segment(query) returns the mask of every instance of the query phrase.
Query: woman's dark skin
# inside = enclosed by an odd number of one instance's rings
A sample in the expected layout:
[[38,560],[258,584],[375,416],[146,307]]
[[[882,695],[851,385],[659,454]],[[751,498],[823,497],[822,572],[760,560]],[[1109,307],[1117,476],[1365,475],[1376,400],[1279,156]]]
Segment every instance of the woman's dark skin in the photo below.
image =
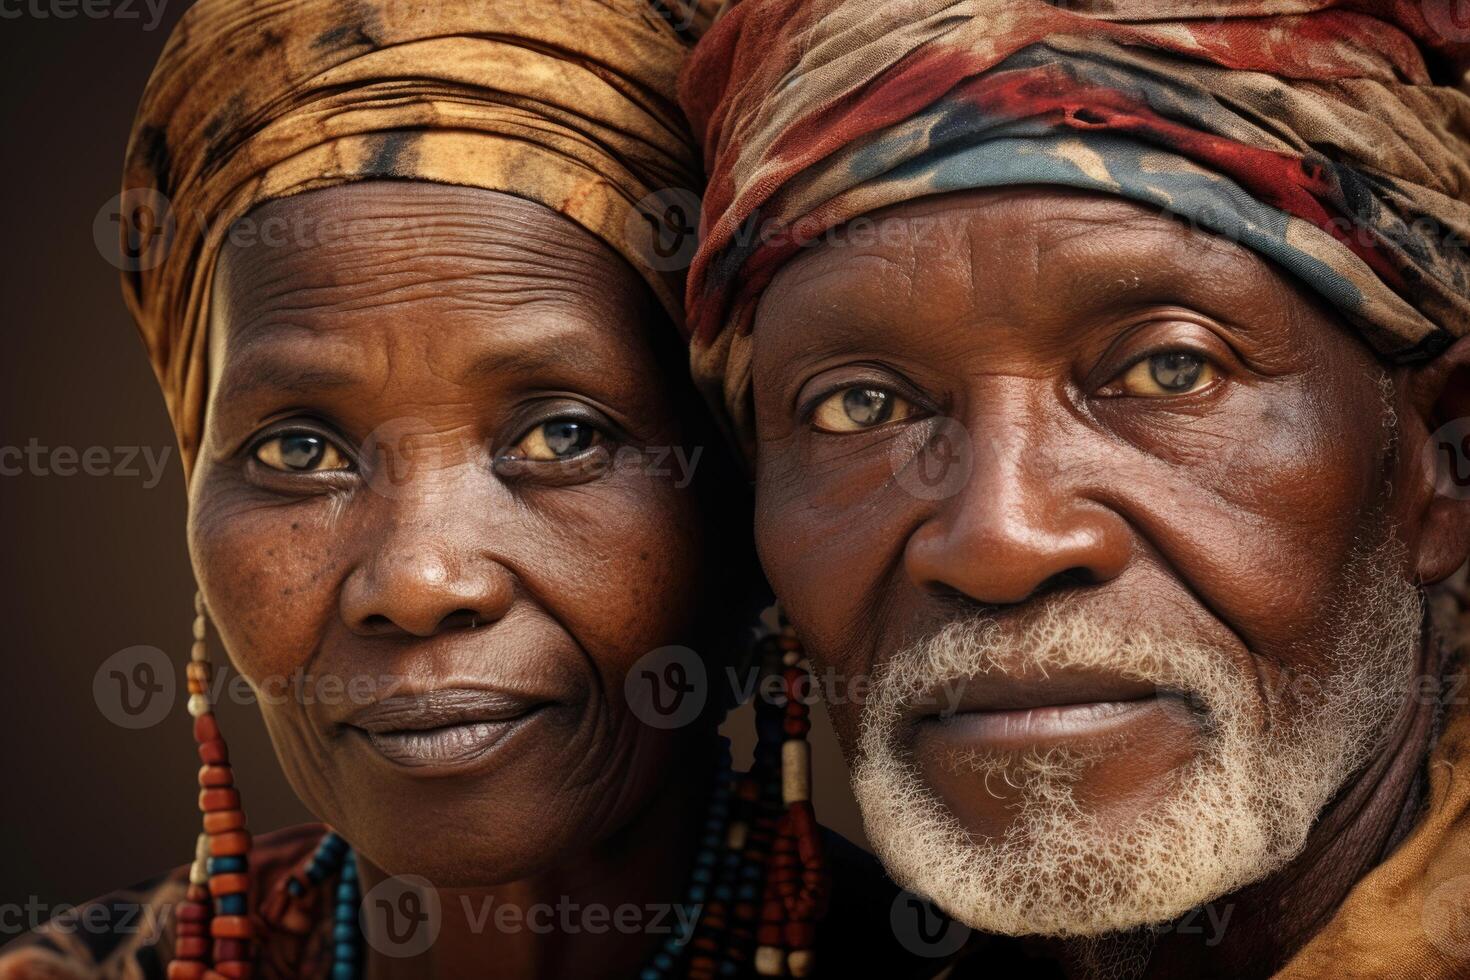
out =
[[[1343,586],[1343,565],[1356,539],[1378,540],[1387,519],[1407,548],[1406,578],[1429,584],[1447,577],[1470,556],[1470,504],[1436,494],[1432,466],[1419,451],[1440,423],[1470,414],[1470,341],[1463,340],[1428,366],[1391,368],[1393,421],[1385,427],[1381,361],[1308,291],[1255,253],[1124,200],[1057,189],[1022,188],[954,194],[908,202],[874,215],[876,235],[841,237],[796,258],[778,274],[761,301],[755,324],[754,398],[758,433],[757,540],[769,579],[816,661],[851,676],[877,669],[907,638],[934,630],[963,610],[984,611],[1004,628],[1061,598],[1104,620],[1188,633],[1233,651],[1232,667],[1259,687],[1261,713],[1300,710],[1282,694],[1296,677],[1317,675],[1330,648],[1323,602]],[[1434,698],[1406,694],[1387,747],[1327,806],[1299,858],[1270,879],[1216,902],[1234,907],[1222,940],[1206,948],[1203,934],[1166,933],[1154,944],[1149,976],[1257,976],[1280,964],[1324,923],[1354,883],[1383,858],[1413,822],[1421,799],[1420,770],[1432,732]],[[1088,771],[1078,792],[1104,816],[1132,817],[1167,790],[1172,772],[1195,752],[1193,724],[1165,717]],[[986,835],[1002,832],[1012,815],[973,775],[910,743],[927,780],[967,827]],[[1160,389],[1151,357],[1184,351],[1199,376],[1178,392]],[[973,454],[947,492],[930,493],[958,436],[971,441]],[[831,714],[848,751],[857,738],[861,704],[841,698]],[[1424,654],[1415,675],[1436,678],[1442,666]],[[1041,943],[1056,960],[1069,958],[1061,944]]]
[[[303,802],[358,850],[364,894],[390,875],[421,875],[441,890],[439,938],[423,956],[393,960],[368,947],[368,977],[482,975],[488,962],[503,976],[633,976],[668,934],[620,928],[502,932],[484,909],[681,903],[701,817],[708,745],[701,728],[660,732],[638,723],[622,694],[627,669],[649,650],[678,642],[714,653],[707,596],[726,598],[705,569],[741,565],[707,530],[705,490],[656,453],[705,439],[650,339],[673,330],[632,268],[584,230],[540,205],[489,191],[406,182],[348,184],[265,204],[221,256],[214,289],[206,434],[189,489],[191,557],[215,626],[236,668],[262,693],[304,676],[306,696],[261,696],[262,710],[284,770]],[[383,731],[382,700],[445,689],[493,692],[511,705],[487,747],[425,760],[413,737]]]

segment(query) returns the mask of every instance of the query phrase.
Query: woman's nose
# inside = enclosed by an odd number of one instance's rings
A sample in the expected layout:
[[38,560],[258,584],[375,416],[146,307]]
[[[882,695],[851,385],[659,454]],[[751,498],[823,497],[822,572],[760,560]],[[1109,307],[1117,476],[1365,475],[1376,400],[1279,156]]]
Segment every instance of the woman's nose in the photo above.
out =
[[485,519],[462,511],[451,520],[407,520],[390,525],[344,583],[340,603],[342,617],[347,626],[360,635],[403,634],[426,638],[446,629],[471,628],[495,622],[506,614],[514,598],[515,578],[476,532]]

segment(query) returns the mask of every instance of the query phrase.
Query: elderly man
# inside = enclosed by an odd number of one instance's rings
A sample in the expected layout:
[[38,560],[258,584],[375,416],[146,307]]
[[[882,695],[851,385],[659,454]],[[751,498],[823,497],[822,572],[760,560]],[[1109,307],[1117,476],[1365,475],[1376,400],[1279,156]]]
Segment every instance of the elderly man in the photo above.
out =
[[1470,31],[1452,1],[1202,0],[1173,4],[1124,0],[746,0],[729,7],[684,73],[681,97],[703,139],[711,182],[688,297],[695,369],[756,461],[759,548],[774,587],[813,658],[842,677],[872,676],[831,705],[872,843],[896,880],[986,935],[966,964],[983,975],[990,953],[1017,948],[1077,976],[1470,977],[1470,721],[1461,673],[1463,566],[1470,553],[1470,337],[1470,99],[1463,89]]

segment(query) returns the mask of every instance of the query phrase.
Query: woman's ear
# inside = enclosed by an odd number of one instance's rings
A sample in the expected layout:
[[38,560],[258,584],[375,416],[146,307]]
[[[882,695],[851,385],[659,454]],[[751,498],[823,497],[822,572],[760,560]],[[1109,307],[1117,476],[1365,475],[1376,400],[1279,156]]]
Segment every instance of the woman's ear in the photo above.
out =
[[1448,577],[1470,558],[1470,336],[1463,337],[1432,362],[1414,370],[1408,377],[1408,401],[1422,425],[1409,425],[1419,444],[1405,449],[1417,455],[1414,470],[1428,485],[1428,493],[1421,514],[1415,570],[1422,583],[1431,584]]

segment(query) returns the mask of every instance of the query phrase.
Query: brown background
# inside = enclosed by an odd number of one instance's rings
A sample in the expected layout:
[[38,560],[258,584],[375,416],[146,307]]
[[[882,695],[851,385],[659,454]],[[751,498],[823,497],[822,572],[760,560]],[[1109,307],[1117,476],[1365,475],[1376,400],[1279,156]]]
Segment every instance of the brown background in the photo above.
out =
[[[156,456],[168,448],[169,464],[163,478],[149,490],[145,465],[140,476],[0,476],[0,541],[3,541],[0,629],[5,631],[4,680],[0,682],[0,910],[9,903],[54,911],[62,903],[76,903],[187,862],[199,824],[190,720],[178,695],[162,722],[127,731],[107,720],[93,695],[93,679],[104,660],[122,649],[142,644],[161,648],[180,666],[187,658],[193,587],[185,548],[183,481],[161,397],[120,297],[117,272],[94,244],[93,223],[102,208],[118,191],[123,150],[139,94],[171,27],[187,6],[170,0],[157,30],[145,30],[151,14],[133,0],[134,19],[122,15],[124,0],[112,0],[110,17],[86,17],[78,0],[0,0],[0,10],[23,16],[0,19],[0,113],[3,113],[3,356],[0,356],[0,446],[149,447]],[[252,829],[258,832],[309,819],[281,776],[254,708],[226,703],[219,708]],[[824,723],[815,734],[818,815],[851,838],[859,833],[844,768]],[[0,944],[14,935],[15,912],[0,917]],[[56,17],[77,1],[76,16]]]

